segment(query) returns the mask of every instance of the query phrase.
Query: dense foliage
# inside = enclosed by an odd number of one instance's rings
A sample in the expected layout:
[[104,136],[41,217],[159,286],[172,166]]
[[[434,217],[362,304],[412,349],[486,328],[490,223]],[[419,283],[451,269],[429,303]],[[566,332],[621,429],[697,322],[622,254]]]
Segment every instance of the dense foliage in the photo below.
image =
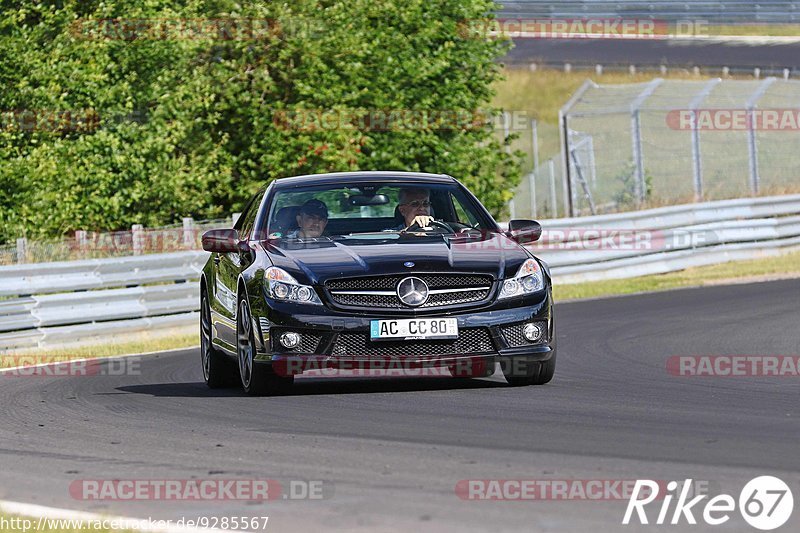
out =
[[[491,86],[500,74],[496,61],[508,44],[464,31],[464,22],[486,16],[494,6],[490,0],[293,0],[286,2],[214,0],[63,0],[1,2],[0,34],[0,240],[61,235],[77,229],[101,230],[127,228],[135,222],[155,227],[190,215],[200,219],[226,215],[240,208],[249,195],[273,178],[296,174],[363,169],[415,170],[450,173],[465,182],[492,211],[499,214],[519,179],[518,162],[491,127],[438,125],[375,127],[374,115],[405,110],[467,113],[489,109]],[[308,118],[325,114],[326,122]]]

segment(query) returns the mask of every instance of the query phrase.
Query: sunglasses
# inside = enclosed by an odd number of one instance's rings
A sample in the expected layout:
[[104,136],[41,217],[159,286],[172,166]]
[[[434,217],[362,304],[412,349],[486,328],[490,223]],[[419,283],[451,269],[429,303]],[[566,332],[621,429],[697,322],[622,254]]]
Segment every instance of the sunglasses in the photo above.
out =
[[408,202],[404,205],[408,205],[414,208],[419,208],[423,207],[427,208],[431,206],[431,202],[427,200],[423,201],[419,200],[415,200],[415,201]]

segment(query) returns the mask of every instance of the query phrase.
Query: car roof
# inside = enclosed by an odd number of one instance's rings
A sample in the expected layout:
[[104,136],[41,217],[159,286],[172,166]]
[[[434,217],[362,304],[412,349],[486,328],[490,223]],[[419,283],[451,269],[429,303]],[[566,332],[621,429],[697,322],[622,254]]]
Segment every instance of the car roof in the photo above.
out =
[[457,182],[453,177],[443,174],[438,174],[396,171],[358,171],[354,172],[345,172],[314,174],[274,179],[273,184],[277,188],[332,184],[345,181],[351,183],[378,181],[405,183],[440,183],[451,184]]

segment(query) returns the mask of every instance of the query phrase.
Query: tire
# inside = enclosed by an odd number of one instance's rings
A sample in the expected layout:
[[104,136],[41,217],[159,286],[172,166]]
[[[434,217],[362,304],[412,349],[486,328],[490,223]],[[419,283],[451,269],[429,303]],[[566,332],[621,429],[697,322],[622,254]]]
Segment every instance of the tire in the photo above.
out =
[[227,356],[214,347],[212,341],[212,332],[210,308],[206,292],[204,289],[201,294],[201,316],[200,323],[201,361],[205,383],[209,388],[216,389],[236,386],[238,380],[235,367]]
[[242,387],[246,394],[253,396],[259,396],[271,394],[279,394],[288,391],[293,383],[295,376],[281,377],[273,372],[271,366],[262,364],[256,364],[254,360],[255,354],[255,338],[252,323],[250,308],[246,298],[240,298],[237,316],[237,357],[239,365],[239,375]]
[[556,364],[556,353],[554,352],[549,360],[542,362],[532,362],[521,365],[520,372],[515,373],[510,370],[504,369],[504,375],[508,383],[513,386],[543,385],[551,381],[554,375]]

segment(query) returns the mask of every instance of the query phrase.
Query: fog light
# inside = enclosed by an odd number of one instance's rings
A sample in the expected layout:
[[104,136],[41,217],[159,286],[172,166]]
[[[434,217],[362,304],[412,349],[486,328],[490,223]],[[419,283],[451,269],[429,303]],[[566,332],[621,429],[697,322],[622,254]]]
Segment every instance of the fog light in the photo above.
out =
[[544,331],[543,327],[536,323],[529,323],[524,326],[523,330],[523,334],[526,339],[531,342],[536,342],[542,338]]
[[282,346],[288,349],[294,348],[299,345],[300,339],[300,334],[293,332],[285,332],[279,336],[279,341]]

